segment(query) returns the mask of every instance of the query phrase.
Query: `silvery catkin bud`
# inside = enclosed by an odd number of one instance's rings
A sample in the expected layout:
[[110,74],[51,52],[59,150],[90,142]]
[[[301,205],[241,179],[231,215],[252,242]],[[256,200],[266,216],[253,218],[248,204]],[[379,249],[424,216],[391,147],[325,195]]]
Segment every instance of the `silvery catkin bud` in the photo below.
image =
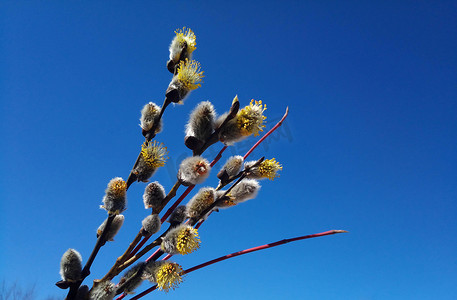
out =
[[162,202],[165,197],[165,191],[163,187],[159,182],[155,181],[156,182],[149,183],[146,187],[143,196],[143,201],[146,209],[152,208],[153,210],[160,207]]
[[233,197],[235,202],[239,203],[255,198],[260,188],[260,185],[256,180],[252,179],[242,179],[230,192],[230,196]]
[[200,245],[200,240],[198,236],[198,231],[190,225],[182,224],[169,231],[165,236],[162,241],[161,246],[162,251],[171,254],[181,254],[183,255],[188,254],[198,249]]
[[184,205],[180,205],[172,212],[168,220],[169,223],[173,226],[175,226],[181,224],[187,218],[186,213],[186,206]]
[[216,115],[215,110],[210,101],[204,101],[200,102],[192,112],[190,116],[188,124],[186,126],[186,136],[192,136],[198,139],[203,142],[207,140],[214,131],[214,123]]
[[60,270],[60,274],[63,280],[69,282],[73,282],[77,281],[81,279],[82,263],[82,258],[79,252],[74,249],[68,249],[63,255],[61,259]]
[[230,157],[221,169],[217,176],[218,178],[222,180],[221,176],[222,177],[231,177],[236,176],[240,172],[243,165],[244,158],[242,156],[236,155],[238,156],[234,156]]
[[[201,188],[197,194],[189,201],[186,207],[187,207],[187,213],[188,217],[192,218],[196,218],[200,216],[202,212],[206,209],[213,203],[214,203],[215,197],[215,189],[210,187],[204,187],[206,188]],[[206,219],[206,215],[201,218]]]
[[126,190],[127,186],[125,181],[120,177],[116,177],[111,180],[108,184],[103,201],[103,205],[100,207],[108,211],[109,214],[118,214],[126,209]]
[[148,216],[142,221],[142,225],[145,232],[146,230],[146,233],[151,235],[157,233],[160,229],[161,225],[161,221],[159,216],[157,215],[159,214],[153,214]]
[[[106,234],[106,236],[105,240],[108,241],[114,241],[114,236],[118,233],[124,222],[124,216],[121,214],[115,216]],[[101,235],[106,225],[107,221],[106,219],[99,227],[97,230],[97,238]]]
[[112,300],[116,294],[116,288],[115,284],[110,281],[106,280],[108,281],[103,281],[93,285],[95,286],[90,290],[89,295],[89,299],[92,300]]
[[181,162],[179,171],[178,172],[178,181],[185,186],[195,185],[201,183],[209,176],[209,172],[211,169],[209,162],[201,156],[194,156],[185,159]]
[[158,118],[160,113],[161,107],[156,104],[152,102],[149,102],[149,103],[145,105],[141,111],[140,125],[144,132],[151,130],[153,126],[157,123],[157,126],[154,133],[156,133],[156,134],[160,132],[162,128],[162,120],[158,121]]
[[119,285],[123,285],[124,283],[124,293],[129,294],[133,294],[135,289],[139,287],[143,281],[143,272],[145,268],[146,264],[145,262],[140,262],[125,272],[119,283]]

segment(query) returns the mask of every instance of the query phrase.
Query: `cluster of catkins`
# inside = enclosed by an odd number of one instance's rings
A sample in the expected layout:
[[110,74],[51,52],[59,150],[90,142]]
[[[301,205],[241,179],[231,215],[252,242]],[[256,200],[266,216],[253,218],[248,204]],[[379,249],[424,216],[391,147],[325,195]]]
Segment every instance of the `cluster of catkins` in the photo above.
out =
[[[260,188],[259,179],[267,178],[273,180],[283,167],[274,159],[247,161],[241,156],[231,156],[216,175],[220,179],[218,187],[202,187],[186,205],[178,206],[168,218],[170,225],[160,239],[160,249],[163,253],[185,255],[193,252],[200,247],[200,241],[195,224],[203,221],[214,211],[236,205],[247,200],[255,198]],[[192,112],[185,130],[186,145],[195,153],[181,162],[177,176],[178,183],[185,186],[191,186],[203,183],[210,173],[211,165],[201,154],[207,147],[219,141],[226,145],[230,145],[250,135],[256,136],[263,130],[265,117],[263,114],[266,108],[261,101],[251,101],[249,105],[239,110],[238,96],[234,98],[231,110],[227,113],[217,116],[213,105],[208,101],[200,102]],[[177,263],[150,260],[135,265],[126,271],[117,285],[108,280],[97,282],[91,290],[86,285],[80,286],[75,299],[106,300],[122,292],[127,294],[132,293],[145,279],[157,285],[164,292],[175,288],[182,280],[182,268]],[[192,54],[196,47],[196,36],[189,28],[175,31],[176,35],[170,46],[170,59],[166,67],[174,75],[166,92],[166,102],[182,103],[189,92],[199,87],[203,75],[198,62],[192,60]],[[167,159],[167,149],[163,144],[149,140],[162,130],[163,126],[161,118],[163,108],[151,102],[144,106],[141,112],[140,125],[146,140],[142,146],[139,157],[132,171],[137,181],[147,182],[159,167],[164,166]],[[101,208],[105,209],[110,217],[101,224],[97,231],[97,238],[104,233],[104,242],[112,241],[124,222],[124,217],[121,213],[127,209],[126,192],[130,184],[118,176],[109,182],[103,198]],[[143,196],[144,207],[154,212],[142,220],[142,234],[147,237],[160,231],[162,223],[158,214],[163,208],[166,195],[164,187],[155,180],[146,186]],[[70,249],[62,256],[60,273],[63,281],[69,284],[82,281],[82,257],[75,249]],[[221,189],[231,184],[227,190]],[[108,219],[110,224],[106,230]]]

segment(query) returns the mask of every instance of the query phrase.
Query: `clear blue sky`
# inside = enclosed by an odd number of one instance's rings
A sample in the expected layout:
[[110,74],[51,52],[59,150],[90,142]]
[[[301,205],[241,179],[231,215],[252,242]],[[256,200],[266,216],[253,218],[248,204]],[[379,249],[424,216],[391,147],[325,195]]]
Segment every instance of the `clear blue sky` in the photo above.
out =
[[[194,1],[4,1],[0,2],[1,192],[1,218],[0,277],[27,287],[36,283],[37,299],[66,294],[53,285],[59,278],[59,258],[71,246],[87,258],[95,242],[95,231],[106,215],[99,207],[107,182],[116,175],[126,178],[143,140],[138,123],[140,109],[148,101],[162,102],[170,76],[165,66],[174,29],[189,26],[198,35],[195,56],[205,72],[204,83],[184,103],[165,112],[164,132],[156,137],[170,149],[170,161],[155,177],[168,189],[174,184],[177,163],[191,153],[183,144],[184,124],[191,109],[200,101],[211,100],[219,113],[226,111],[236,93],[244,106],[252,98],[266,102],[269,127],[289,105],[290,115],[281,132],[252,155],[274,157],[285,166],[280,179],[262,182],[262,190],[257,199],[214,215],[201,229],[202,248],[196,253],[176,259],[186,268],[229,252],[285,238],[333,229],[346,229],[351,233],[304,241],[230,260],[191,274],[177,290],[168,294],[157,292],[148,298],[167,299],[265,299],[457,299],[457,54],[457,3],[453,1],[250,1],[204,2]],[[146,216],[141,197],[145,184],[136,184],[129,190],[126,223],[114,242],[103,248],[93,267],[90,279],[101,278],[140,227],[140,221]],[[251,139],[225,153],[244,153],[255,140]],[[221,146],[215,144],[206,156],[210,159]],[[216,185],[215,170],[206,185]]]

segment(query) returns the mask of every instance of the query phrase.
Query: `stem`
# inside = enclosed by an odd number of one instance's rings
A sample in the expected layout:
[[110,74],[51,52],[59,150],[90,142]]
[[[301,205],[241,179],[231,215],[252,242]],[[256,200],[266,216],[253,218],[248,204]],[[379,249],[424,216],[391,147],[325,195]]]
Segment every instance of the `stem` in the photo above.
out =
[[118,258],[113,266],[108,272],[100,281],[108,280],[112,280],[118,273],[116,273],[117,268],[127,259],[129,255],[132,250],[140,240],[142,236],[141,231],[141,229],[135,238],[124,253],[123,254],[123,255]]
[[[225,255],[198,265],[183,271],[181,274],[184,275],[205,267],[227,259],[242,255],[261,250],[276,247],[284,244],[301,240],[319,237],[341,233],[345,233],[348,231],[342,230],[331,230],[323,232],[309,235],[308,235],[287,239],[285,239],[271,243],[247,249]],[[150,288],[146,290],[134,297],[129,300],[134,300],[139,299],[144,296],[153,291],[158,287],[155,285]],[[124,297],[115,299],[121,299]]]
[[150,244],[145,247],[145,248],[135,255],[130,258],[121,265],[120,265],[116,271],[117,275],[125,269],[134,263],[145,254],[152,249],[157,246],[160,245],[162,239],[161,240],[161,237],[158,238]]

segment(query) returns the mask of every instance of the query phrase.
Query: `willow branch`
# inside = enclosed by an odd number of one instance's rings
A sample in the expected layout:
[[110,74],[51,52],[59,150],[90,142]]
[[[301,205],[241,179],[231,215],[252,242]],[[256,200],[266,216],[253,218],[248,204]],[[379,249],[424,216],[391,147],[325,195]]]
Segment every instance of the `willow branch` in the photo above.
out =
[[[307,235],[293,238],[285,239],[271,243],[251,248],[228,254],[212,260],[206,262],[185,270],[180,274],[184,275],[187,274],[210,265],[232,258],[242,255],[257,251],[275,247],[288,243],[306,239],[314,238],[319,237],[341,233],[345,233],[348,231],[342,230],[331,230],[323,232],[309,235]],[[156,289],[158,285],[155,285],[150,288],[146,290],[132,298],[129,300],[136,300],[141,298]]]

